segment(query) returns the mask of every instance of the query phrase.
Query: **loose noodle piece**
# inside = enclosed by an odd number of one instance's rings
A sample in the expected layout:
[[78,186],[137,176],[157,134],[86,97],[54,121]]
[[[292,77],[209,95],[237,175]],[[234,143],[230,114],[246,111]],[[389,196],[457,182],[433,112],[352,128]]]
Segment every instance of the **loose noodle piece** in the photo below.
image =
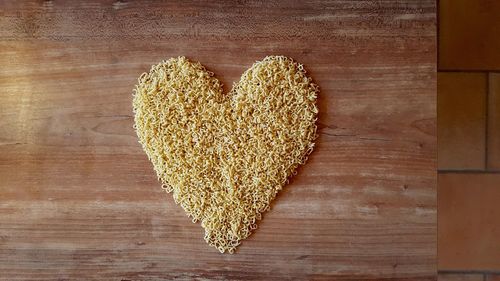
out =
[[187,213],[194,222],[200,221],[205,231],[205,240],[221,252],[233,253],[236,247],[257,228],[257,222],[270,207],[270,203],[295,172],[298,166],[305,163],[308,155],[313,150],[317,127],[315,123],[318,110],[316,104],[318,88],[307,75],[302,65],[282,56],[269,56],[247,69],[228,95],[223,95],[222,84],[198,62],[191,62],[184,57],[173,58],[153,66],[149,72],[141,75],[134,91],[133,108],[135,115],[135,126],[139,141],[153,165],[162,186]]

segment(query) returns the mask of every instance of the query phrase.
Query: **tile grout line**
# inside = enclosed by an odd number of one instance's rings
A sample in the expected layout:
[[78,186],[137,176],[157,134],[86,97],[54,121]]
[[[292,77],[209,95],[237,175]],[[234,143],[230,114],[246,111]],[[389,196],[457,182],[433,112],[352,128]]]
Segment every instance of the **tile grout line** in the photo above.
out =
[[442,72],[457,73],[500,73],[500,71],[498,68],[497,70],[487,69],[482,70],[474,69],[466,70],[468,69],[439,69],[438,72]]
[[438,169],[438,174],[454,174],[452,173],[461,174],[500,174],[500,171],[494,170],[487,171],[483,170],[454,170]]
[[[436,150],[435,154],[436,160],[436,164],[435,168],[437,172],[439,164],[438,160],[439,154],[437,147],[438,143],[437,142],[438,134],[437,121],[439,113],[439,107],[437,106],[439,97],[438,86],[438,76],[440,65],[440,0],[436,0],[436,62],[436,77],[435,75],[436,83],[435,87],[436,94],[434,102],[436,103],[436,121]],[[436,252],[435,264],[437,273],[435,278],[438,278],[439,269],[439,246],[437,242],[439,235],[439,219],[437,215],[439,198],[438,176],[436,173],[436,194],[435,205],[436,211],[436,230],[435,235],[436,247],[435,254]]]
[[437,0],[436,3],[436,72],[439,72],[440,60],[440,44],[439,40],[440,36],[439,37],[440,27],[440,0]]
[[488,165],[488,147],[489,123],[489,106],[490,86],[490,73],[486,73],[486,87],[485,108],[485,138],[484,143],[485,147],[484,152],[484,170],[487,171],[489,170]]
[[500,274],[500,270],[438,270],[438,273],[443,274],[481,274],[485,276],[489,274]]

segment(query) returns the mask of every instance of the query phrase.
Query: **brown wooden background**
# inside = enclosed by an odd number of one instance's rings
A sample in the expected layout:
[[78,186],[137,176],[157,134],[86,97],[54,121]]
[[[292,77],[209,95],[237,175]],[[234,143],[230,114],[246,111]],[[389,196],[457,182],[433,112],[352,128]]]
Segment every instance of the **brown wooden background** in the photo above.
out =
[[[436,34],[434,1],[228,1],[219,3],[182,1],[171,2],[77,1],[1,1],[0,9],[0,279],[69,280],[248,279],[409,279],[436,279]],[[271,54],[287,55],[304,64],[320,87],[320,137],[315,152],[290,185],[282,192],[254,235],[244,242],[235,255],[222,255],[204,243],[201,225],[192,223],[162,190],[132,128],[131,93],[138,76],[160,60],[181,55],[200,61],[229,86],[255,61]]]

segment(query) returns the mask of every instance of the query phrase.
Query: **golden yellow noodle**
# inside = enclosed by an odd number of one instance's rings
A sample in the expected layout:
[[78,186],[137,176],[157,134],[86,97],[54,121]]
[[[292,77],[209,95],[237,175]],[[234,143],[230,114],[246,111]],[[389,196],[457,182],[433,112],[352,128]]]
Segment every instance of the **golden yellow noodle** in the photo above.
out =
[[305,162],[309,153],[313,150],[317,127],[315,123],[318,110],[316,104],[318,88],[306,74],[303,66],[284,56],[269,56],[254,65],[244,73],[228,95],[224,95],[221,83],[199,63],[191,62],[183,57],[173,58],[153,66],[149,72],[141,75],[134,91],[133,104],[136,132],[142,145],[166,191],[171,192],[176,203],[181,205],[194,222],[200,221],[205,231],[205,240],[220,251],[232,253],[237,246],[256,229],[262,213],[269,209],[270,203],[295,172],[297,167]]

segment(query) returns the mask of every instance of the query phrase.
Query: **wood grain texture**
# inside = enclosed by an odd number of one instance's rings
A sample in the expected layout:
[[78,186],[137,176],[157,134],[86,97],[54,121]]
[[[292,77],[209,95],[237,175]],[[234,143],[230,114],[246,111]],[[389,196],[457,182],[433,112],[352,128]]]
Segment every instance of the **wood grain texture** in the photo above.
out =
[[[185,1],[162,3],[157,2],[67,1],[1,2],[0,17],[0,275],[1,280],[153,280],[300,279],[304,280],[361,279],[436,280],[436,34],[434,1],[408,1],[287,1],[266,3],[247,1],[210,3]],[[272,54],[287,55],[303,63],[321,89],[318,145],[308,163],[278,197],[256,232],[240,246],[236,255],[222,255],[204,243],[201,225],[191,223],[180,208],[162,190],[132,128],[131,93],[138,76],[160,60],[180,55],[202,62],[229,86],[256,60]]]

